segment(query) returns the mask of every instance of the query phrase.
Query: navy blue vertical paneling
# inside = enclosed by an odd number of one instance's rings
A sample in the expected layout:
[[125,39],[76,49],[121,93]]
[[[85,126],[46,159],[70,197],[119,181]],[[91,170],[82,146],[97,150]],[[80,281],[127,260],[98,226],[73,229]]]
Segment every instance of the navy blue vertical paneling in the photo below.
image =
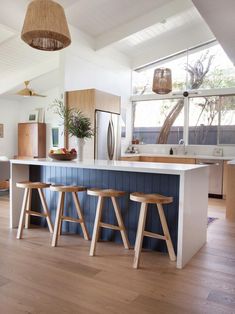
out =
[[[92,234],[94,219],[95,207],[95,203],[94,203],[95,199],[91,199],[91,197],[87,195],[84,196],[84,201],[83,205],[87,227],[90,235]],[[83,185],[88,188],[90,188],[90,186],[89,181],[90,183],[89,170],[87,169],[83,169]],[[91,210],[91,202],[93,202],[94,204],[92,208]],[[79,172],[79,169],[78,170]]]
[[[105,202],[104,211],[105,218],[104,218],[107,223],[116,224],[116,222],[112,203],[110,198],[106,198]],[[103,233],[104,235],[104,239],[109,241],[114,240],[114,232],[116,231],[109,229],[104,229]],[[107,187],[111,189],[115,189],[116,188],[115,183],[115,177],[111,175],[109,171],[107,171],[108,173],[108,184],[105,188]]]
[[[41,209],[41,205],[38,193],[36,190],[33,190],[32,193],[32,204],[31,209],[36,211],[40,211]],[[41,170],[39,166],[30,166],[30,181],[38,181],[37,178],[41,176]],[[30,219],[30,223],[43,225],[43,221],[36,217],[31,216]]]
[[[50,213],[53,220],[54,220],[53,213],[51,209],[50,203],[51,205],[51,200],[50,189],[48,188],[46,189],[44,189],[45,198],[46,198],[48,205],[49,210],[50,208]],[[50,183],[49,177],[47,175],[47,168],[45,167],[41,167],[41,174],[42,182],[49,183]]]
[[[76,208],[74,203],[73,198],[71,193],[67,193],[70,197],[70,202],[67,210],[67,214],[72,217],[77,218],[77,213]],[[69,173],[68,177],[69,179],[70,185],[77,185],[77,172],[75,168],[67,168],[67,170]],[[81,231],[80,224],[75,223],[71,222],[68,222],[69,228],[70,229],[68,229],[70,233],[77,233],[81,234]],[[79,192],[78,194],[80,194]],[[70,170],[72,171],[69,171]],[[78,196],[79,198],[79,195]]]
[[[129,200],[129,219],[127,228],[128,228],[129,237],[130,243],[134,245],[136,236],[136,233],[139,215],[139,204],[135,202]],[[124,177],[126,175],[128,175],[130,180],[129,183],[129,193],[137,191],[137,176],[140,174],[134,173],[124,173]]]
[[[127,195],[125,195],[118,198],[117,201],[119,205],[121,212],[124,223],[125,221],[125,217],[127,212],[126,199],[129,198],[129,194]],[[122,172],[117,172],[116,176],[115,177],[115,187],[116,189],[121,191],[128,192],[123,187],[123,177],[124,177]],[[113,232],[115,236],[115,241],[121,243],[122,241],[120,232],[118,232],[113,230]],[[115,220],[115,224],[117,224],[116,218]],[[114,214],[114,209],[113,212]]]
[[[112,188],[125,191],[127,193],[125,197],[120,197],[118,200],[130,242],[134,246],[135,240],[140,208],[140,203],[134,202],[129,200],[129,194],[132,192],[157,193],[173,197],[173,203],[168,205],[164,205],[164,210],[175,250],[177,251],[178,217],[179,199],[179,176],[173,175],[143,173],[115,171],[70,168],[45,166],[39,167],[33,165],[30,169],[30,178],[34,181],[40,180],[46,182],[70,185],[75,184],[84,186],[88,188],[96,187],[97,188]],[[85,193],[78,194],[90,235],[92,235],[97,203],[97,197],[89,196]],[[156,206],[152,203],[148,209],[146,229],[153,232],[162,233],[162,230]],[[108,223],[116,224],[116,220],[113,207],[111,201],[106,199],[103,214],[103,220]],[[165,241],[155,239],[145,238],[143,247],[166,252],[166,248]],[[58,197],[58,193],[46,191],[45,195],[52,215],[53,222],[55,218],[55,211]],[[121,242],[120,234],[118,231],[103,229],[100,234],[102,240]],[[67,210],[66,214],[76,217],[77,214],[70,194],[66,196],[65,206]],[[79,224],[64,222],[63,227],[63,231],[72,233],[75,232],[81,234],[81,229]],[[34,195],[34,203],[37,203],[37,199]]]
[[171,204],[167,205],[168,211],[168,223],[171,236],[174,239],[173,244],[176,251],[177,249],[178,222],[179,210],[175,210],[174,204],[179,204],[179,178],[175,176],[172,179],[172,181],[170,187],[169,196],[170,194],[173,198],[173,204]]
[[[146,193],[152,193],[153,191],[153,187],[152,189],[153,183],[152,176],[148,176],[147,174],[144,174],[144,188],[143,192]],[[153,216],[154,216],[152,211],[150,207],[147,213],[146,222],[146,230],[153,230]],[[152,243],[154,240],[151,238],[144,238],[144,243],[142,244],[146,247],[152,247],[153,244]],[[139,202],[139,206],[141,205]]]
[[[65,207],[64,214],[67,216],[69,216],[73,214],[72,205],[71,197],[72,199],[71,193],[65,193],[65,202],[66,206]],[[72,168],[70,168],[66,167],[66,185],[72,185]],[[72,232],[73,226],[71,225],[73,224],[66,221],[64,223],[63,221],[64,229],[64,230],[68,232]]]
[[132,212],[130,206],[130,201],[129,197],[130,191],[130,176],[128,175],[123,175],[122,173],[122,183],[121,181],[122,190],[126,192],[126,197],[122,197],[121,200],[120,204],[122,209],[122,215],[124,222],[125,228],[126,226],[127,232],[128,238],[130,238],[129,229],[127,226],[129,226],[129,222]]
[[[74,181],[75,181],[74,184],[82,186],[84,186],[83,181],[83,169],[75,169],[74,167],[74,175],[73,173]],[[84,197],[85,193],[83,192],[79,192],[78,195],[79,200],[82,210],[84,207]],[[76,226],[76,232],[80,234],[82,233],[80,224],[75,224]],[[85,219],[87,218],[84,215]],[[77,216],[77,213],[76,214]]]
[[[152,219],[151,220],[151,226],[147,225],[148,230],[153,232],[160,233],[162,232],[159,216],[157,213],[156,205],[154,204],[150,204],[149,207],[149,211]],[[161,177],[166,175],[158,174],[160,175],[154,175],[152,179],[153,181],[152,191],[155,193],[157,193],[165,195],[167,194],[166,190],[169,188],[167,184],[165,187],[165,189],[166,189],[164,193],[162,192]],[[162,249],[162,241],[157,239],[151,239],[151,244],[153,249],[161,251]]]
[[[52,192],[51,193],[51,206],[52,210],[54,213],[53,217],[54,216],[55,217],[56,210],[58,197],[58,193]],[[60,180],[60,178],[56,178],[55,173],[55,168],[57,167],[52,167],[54,166],[48,168],[50,168],[49,176],[50,174],[49,180],[47,180],[53,184],[57,184],[56,179],[59,180]]]

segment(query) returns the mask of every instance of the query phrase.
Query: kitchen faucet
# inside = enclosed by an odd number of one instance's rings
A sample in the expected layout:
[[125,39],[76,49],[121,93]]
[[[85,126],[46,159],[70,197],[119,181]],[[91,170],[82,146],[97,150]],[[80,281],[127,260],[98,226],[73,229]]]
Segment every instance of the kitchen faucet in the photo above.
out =
[[186,150],[185,149],[185,143],[184,139],[180,139],[178,143],[180,145],[183,147],[182,154],[183,152],[183,155],[187,154]]

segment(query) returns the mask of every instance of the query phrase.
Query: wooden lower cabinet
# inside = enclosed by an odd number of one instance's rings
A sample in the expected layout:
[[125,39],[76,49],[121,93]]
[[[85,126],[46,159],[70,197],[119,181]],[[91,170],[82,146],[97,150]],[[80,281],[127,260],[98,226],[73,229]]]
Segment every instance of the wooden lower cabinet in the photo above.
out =
[[42,158],[46,157],[46,124],[44,123],[19,123],[18,126],[18,157],[29,157]]
[[235,188],[235,165],[227,165],[226,168],[227,168],[226,173],[226,195],[226,218],[230,220],[235,221],[235,192],[234,194]]
[[169,163],[177,163],[190,164],[194,164],[196,163],[196,159],[194,158],[173,157],[169,157],[147,156],[133,156],[129,157],[121,157],[121,160],[128,161],[133,161],[150,162]]
[[151,162],[168,163],[177,163],[190,164],[194,164],[196,163],[196,159],[194,158],[190,158],[172,157],[155,157],[145,156],[141,156],[140,159],[140,161],[147,162]]
[[138,156],[134,156],[132,157],[121,157],[120,160],[123,161],[140,161],[140,157]]

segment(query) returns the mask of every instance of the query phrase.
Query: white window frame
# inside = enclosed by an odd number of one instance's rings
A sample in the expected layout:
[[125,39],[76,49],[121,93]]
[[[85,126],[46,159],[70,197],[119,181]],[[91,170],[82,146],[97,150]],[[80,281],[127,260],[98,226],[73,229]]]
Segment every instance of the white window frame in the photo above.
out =
[[[129,98],[131,103],[143,101],[159,100],[170,99],[184,99],[184,127],[183,138],[185,145],[189,145],[188,142],[189,120],[189,98],[196,97],[220,96],[226,96],[235,95],[235,88],[221,88],[217,89],[201,89],[195,90],[191,95],[189,90],[189,96],[184,98],[183,93],[184,91],[176,92],[172,92],[168,94],[164,95],[153,94],[137,95],[133,95]],[[235,144],[220,144],[217,146],[235,146]],[[132,138],[133,136],[133,129],[132,131]],[[160,144],[155,144],[158,145]]]

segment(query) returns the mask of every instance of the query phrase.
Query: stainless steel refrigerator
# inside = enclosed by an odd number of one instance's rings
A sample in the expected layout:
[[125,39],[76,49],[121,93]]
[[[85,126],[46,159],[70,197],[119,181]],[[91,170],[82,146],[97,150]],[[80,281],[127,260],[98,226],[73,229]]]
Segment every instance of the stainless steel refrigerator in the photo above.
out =
[[121,133],[121,129],[119,123],[119,114],[96,110],[95,115],[95,128],[96,132],[95,135],[95,159],[104,160],[116,160],[120,157],[120,153],[121,147],[120,148]]

